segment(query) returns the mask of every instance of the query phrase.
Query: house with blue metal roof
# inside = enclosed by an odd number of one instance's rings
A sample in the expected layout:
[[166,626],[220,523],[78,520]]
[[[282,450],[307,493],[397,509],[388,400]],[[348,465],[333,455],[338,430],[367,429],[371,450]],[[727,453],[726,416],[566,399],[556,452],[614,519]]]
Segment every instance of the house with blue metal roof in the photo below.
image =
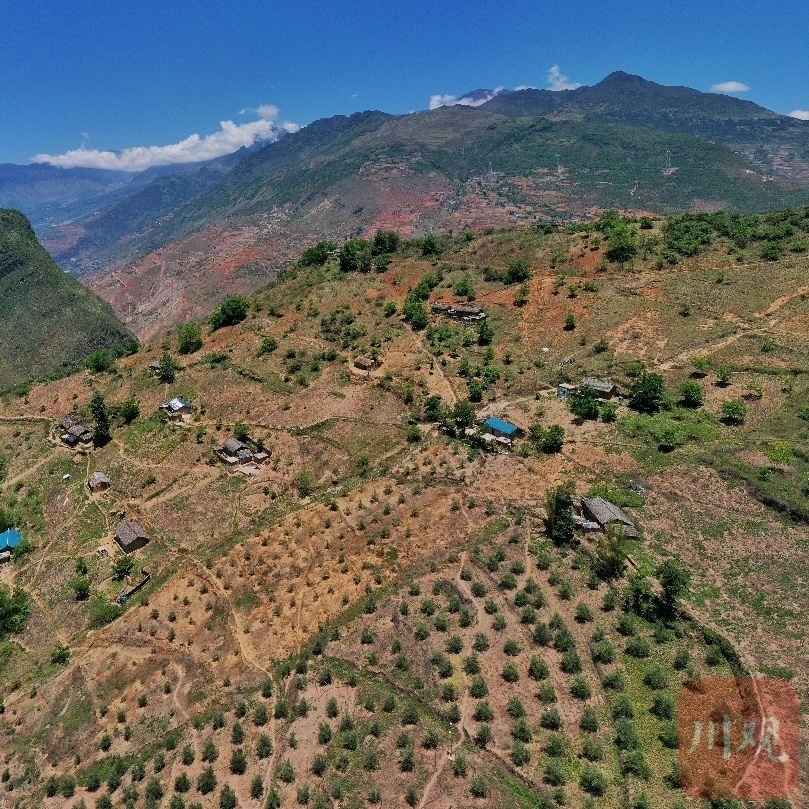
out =
[[523,431],[517,425],[494,417],[490,417],[484,422],[483,426],[489,430],[493,435],[509,439],[513,439],[521,435]]
[[22,541],[22,536],[20,531],[15,528],[9,528],[0,534],[0,552],[11,551],[20,545]]

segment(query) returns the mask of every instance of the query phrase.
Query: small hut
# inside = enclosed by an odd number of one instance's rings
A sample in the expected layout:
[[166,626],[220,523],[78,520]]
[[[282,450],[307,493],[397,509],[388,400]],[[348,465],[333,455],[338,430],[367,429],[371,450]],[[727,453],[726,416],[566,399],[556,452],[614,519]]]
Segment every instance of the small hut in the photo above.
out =
[[102,472],[94,472],[88,479],[87,484],[90,491],[94,493],[107,490],[111,487],[111,482],[108,476]]
[[149,542],[150,538],[140,524],[134,521],[128,520],[123,520],[117,527],[115,533],[115,539],[117,543],[126,554],[143,547]]

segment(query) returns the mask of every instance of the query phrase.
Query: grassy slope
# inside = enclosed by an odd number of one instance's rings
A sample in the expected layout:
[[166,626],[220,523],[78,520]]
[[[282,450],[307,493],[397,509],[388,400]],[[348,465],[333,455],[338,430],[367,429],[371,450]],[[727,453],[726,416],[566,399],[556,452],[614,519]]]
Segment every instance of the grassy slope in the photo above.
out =
[[[664,723],[648,714],[653,695],[642,679],[653,662],[667,670],[671,697],[686,674],[671,667],[677,649],[688,649],[699,672],[728,673],[727,664],[707,665],[705,642],[688,622],[652,642],[649,660],[627,657],[614,613],[600,609],[606,586],[589,589],[586,555],[540,552],[543,493],[556,481],[573,478],[582,493],[598,480],[619,488],[630,477],[644,477],[650,491],[647,506],[636,510],[649,539],[633,546],[633,558],[646,571],[674,548],[696,571],[689,608],[721,624],[755,669],[790,668],[794,684],[807,694],[809,674],[802,663],[806,526],[788,524],[710,471],[729,454],[759,483],[778,485],[781,498],[800,499],[808,430],[800,410],[806,394],[806,258],[796,252],[777,262],[760,262],[755,245],[739,252],[721,240],[696,258],[656,270],[654,252],[626,268],[600,264],[604,247],[594,234],[497,233],[450,243],[440,259],[423,259],[414,246],[399,252],[385,274],[344,276],[334,266],[292,274],[258,295],[246,323],[205,337],[204,349],[185,358],[175,386],[159,385],[145,369],[161,345],[121,361],[115,374],[64,379],[32,389],[27,403],[8,397],[0,426],[0,451],[9,461],[3,501],[21,513],[37,548],[11,570],[36,599],[21,646],[3,647],[6,718],[15,723],[10,778],[32,805],[57,806],[62,798],[42,799],[44,776],[67,774],[78,751],[85,767],[110,765],[98,742],[108,732],[113,755],[140,759],[169,795],[180,772],[196,779],[205,740],[216,742],[218,784],[229,781],[247,807],[251,780],[258,775],[294,806],[298,787],[308,784],[312,794],[383,792],[383,805],[401,803],[409,786],[422,796],[434,771],[435,753],[423,746],[429,727],[438,733],[438,758],[458,736],[445,720],[444,682],[456,685],[459,706],[472,681],[460,668],[477,631],[488,635],[493,647],[480,655],[494,713],[492,750],[482,754],[466,743],[470,775],[455,777],[448,765],[429,793],[439,807],[468,802],[472,774],[483,775],[495,806],[531,806],[553,790],[545,776],[551,732],[539,726],[542,707],[526,668],[533,653],[547,661],[563,721],[564,751],[558,758],[571,805],[582,805],[580,702],[570,696],[572,676],[561,671],[559,651],[533,645],[505,572],[514,570],[518,589],[534,578],[548,604],[537,609],[545,623],[557,612],[574,634],[600,723],[607,806],[620,806],[625,793],[611,719],[612,701],[588,655],[591,636],[600,627],[617,650],[616,666],[624,669],[651,780],[627,779],[629,796],[645,791],[655,806],[674,806],[681,796],[667,784],[674,755],[657,739]],[[416,335],[382,307],[436,269],[444,276],[432,297],[451,297],[454,283],[468,275],[495,327],[494,358],[500,377],[483,397],[519,423],[562,423],[568,439],[561,455],[479,456],[429,430],[420,444],[406,443],[407,416],[430,393],[464,397],[468,383],[458,374],[463,358],[481,366],[487,354],[455,326]],[[671,390],[690,377],[692,353],[737,369],[726,389],[707,376],[705,409],[667,414],[684,443],[670,453],[658,449],[661,417],[637,419],[624,408],[617,424],[575,424],[550,387],[563,378],[596,373],[628,386],[625,368],[633,358],[664,374]],[[87,559],[93,593],[115,594],[109,563],[94,552],[121,508],[144,522],[155,537],[135,562],[155,575],[143,601],[107,628],[88,636],[98,606],[72,598],[75,558]],[[134,394],[143,414],[86,464],[110,472],[114,489],[98,501],[88,501],[81,468],[46,440],[48,422],[74,407],[85,408],[95,386],[116,402]],[[257,482],[230,477],[206,460],[239,420],[272,449],[271,466]],[[306,678],[273,668],[331,620],[342,627],[324,662],[310,661]],[[529,261],[534,273],[526,306],[514,307],[516,288],[483,279],[484,266],[503,269],[517,257]],[[507,698],[524,700],[532,733],[529,764],[514,770]],[[151,415],[167,394],[188,395],[200,409],[192,429],[172,428]],[[741,428],[719,421],[721,402],[744,396],[747,381],[760,381],[764,390]],[[260,724],[254,710],[298,704],[301,696],[314,707],[306,717]],[[325,712],[330,695],[363,731],[357,751]],[[445,680],[428,661],[456,633],[465,647]],[[352,375],[347,359],[377,349],[385,360],[375,380]],[[448,595],[440,581],[455,581],[475,621],[464,629]],[[402,731],[413,738],[415,770],[402,773],[396,743]],[[354,314],[335,340],[326,339],[321,320],[335,311]],[[57,638],[72,648],[74,661],[63,671],[48,661]],[[471,597],[457,580],[464,566],[487,587],[487,596]],[[23,781],[34,749],[49,753],[37,785]],[[231,776],[227,765],[236,746],[247,751],[247,776]],[[261,733],[271,735],[277,753],[271,763],[254,752]],[[790,555],[785,568],[755,552],[766,536],[773,551]],[[314,481],[314,501],[302,501],[295,484],[303,471]],[[789,442],[792,456],[767,457],[774,438]],[[314,753],[328,756],[326,777],[310,774]],[[595,620],[578,624],[573,615],[579,600],[589,606]],[[406,702],[420,706],[417,726],[403,726]],[[291,786],[276,777],[287,757],[297,774]],[[506,619],[506,631],[495,631],[486,597]],[[315,743],[319,723],[331,724],[334,742]],[[515,661],[521,680],[506,685],[500,671]],[[409,667],[396,668],[392,642],[399,639]],[[182,765],[179,752],[188,743],[197,751],[194,764]],[[379,770],[364,766],[373,744],[381,750]],[[259,684],[272,673],[276,695],[262,698]],[[479,730],[470,698],[465,723],[472,736]],[[219,791],[203,797],[192,788],[193,799],[215,807]],[[276,338],[278,349],[260,356],[262,338]],[[503,653],[508,637],[522,648],[514,659]],[[236,721],[246,729],[244,743],[231,740]],[[216,710],[224,711],[226,728],[213,727]],[[576,329],[563,329],[568,312],[577,315]],[[319,685],[324,668],[331,668],[332,685]],[[650,640],[654,628],[641,623],[636,631]],[[752,640],[767,632],[767,654]],[[421,608],[432,597],[438,608],[433,616]],[[394,712],[381,707],[390,694],[397,699]],[[430,634],[419,641],[414,631],[424,622]],[[363,734],[379,722],[379,741]],[[128,772],[122,782],[144,791]],[[42,408],[42,423],[24,419]],[[756,584],[752,604],[745,583]]]
[[44,249],[37,241],[28,221],[20,212],[4,209],[0,214],[0,342],[4,346],[0,362],[0,390],[25,380],[68,371],[92,352],[126,343],[131,337],[106,304],[57,267]]

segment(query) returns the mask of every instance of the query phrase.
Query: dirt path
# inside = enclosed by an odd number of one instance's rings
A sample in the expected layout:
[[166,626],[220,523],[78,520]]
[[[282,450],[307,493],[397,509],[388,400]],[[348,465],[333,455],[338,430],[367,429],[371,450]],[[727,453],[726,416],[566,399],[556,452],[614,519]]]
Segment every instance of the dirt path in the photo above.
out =
[[440,363],[432,355],[418,333],[409,330],[415,344],[419,350],[428,360],[431,364],[432,373],[429,374],[428,383],[442,399],[448,406],[454,406],[458,400],[458,396],[449,380],[444,373]]
[[7,480],[3,483],[2,488],[5,491],[18,482],[25,479],[51,460],[56,453],[53,451],[43,457],[35,464],[12,478]]
[[804,286],[793,292],[784,295],[773,301],[764,311],[755,313],[755,317],[766,317],[774,314],[793,299],[809,295],[809,286]]
[[449,753],[445,753],[440,756],[437,767],[430,780],[426,785],[424,793],[418,806],[418,809],[424,809],[429,802],[430,804],[430,795],[433,789],[440,778],[450,758]]
[[691,360],[694,356],[700,356],[711,355],[736,342],[742,338],[751,334],[760,333],[760,329],[744,328],[714,343],[696,348],[688,349],[668,360],[657,365],[662,370],[670,370],[684,362]]

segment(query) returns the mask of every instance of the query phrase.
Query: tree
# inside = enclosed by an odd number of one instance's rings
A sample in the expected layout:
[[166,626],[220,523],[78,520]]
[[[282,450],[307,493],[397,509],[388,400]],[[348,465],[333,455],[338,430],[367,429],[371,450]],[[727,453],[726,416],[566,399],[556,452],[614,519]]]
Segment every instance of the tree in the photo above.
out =
[[624,594],[624,604],[626,609],[645,619],[653,619],[655,615],[656,600],[647,576],[639,572],[630,575],[629,582]]
[[431,234],[426,237],[422,240],[422,246],[421,248],[423,256],[439,256],[443,251],[443,246],[440,240],[436,236]]
[[494,330],[487,320],[483,320],[480,324],[478,328],[477,341],[479,345],[490,345],[494,338]]
[[563,546],[572,544],[575,534],[575,525],[572,512],[573,502],[573,490],[571,484],[562,484],[549,491],[545,503],[547,515],[545,519],[546,529],[554,544]]
[[371,243],[361,239],[356,239],[345,242],[340,251],[340,268],[342,272],[361,272],[366,273],[371,271],[373,264]]
[[51,663],[55,665],[65,665],[69,661],[70,655],[70,651],[68,647],[63,644],[58,644],[51,654]]
[[429,316],[426,308],[422,302],[415,298],[408,296],[403,306],[402,313],[405,319],[411,326],[414,330],[419,331],[425,329],[429,321]]
[[661,375],[644,371],[634,381],[631,390],[630,406],[634,409],[646,413],[653,414],[658,412],[665,407],[666,399],[665,381]]
[[727,364],[722,364],[717,369],[717,381],[720,386],[725,387],[729,385],[732,377],[733,371],[731,367]]
[[531,275],[530,265],[521,258],[510,263],[505,273],[504,280],[506,284],[520,283],[528,281]]
[[230,769],[231,773],[240,775],[245,773],[247,765],[247,760],[242,748],[236,747],[232,753],[230,763]]
[[106,444],[111,439],[111,429],[109,412],[104,398],[100,392],[96,390],[90,402],[90,410],[93,417],[95,426],[94,433],[96,443],[100,445]]
[[213,792],[216,787],[217,779],[212,766],[208,765],[200,774],[197,779],[197,789],[201,794],[205,795]]
[[703,356],[694,356],[691,361],[692,366],[694,369],[693,375],[702,377],[706,375],[710,367],[710,358]]
[[680,386],[679,390],[681,403],[686,407],[693,408],[701,407],[704,402],[704,391],[702,387],[699,383],[692,381],[687,381]]
[[180,369],[179,365],[168,352],[165,352],[161,358],[160,362],[155,372],[155,376],[161,381],[165,383],[174,383],[176,376],[176,372]]
[[72,584],[76,600],[81,601],[85,600],[89,597],[90,589],[90,584],[86,578],[79,578],[74,580]]
[[214,331],[224,327],[235,325],[241,322],[246,318],[249,307],[249,302],[244,296],[238,295],[232,295],[227,297],[213,313],[210,317],[210,322],[211,330]]
[[559,425],[552,425],[545,429],[539,424],[535,424],[530,429],[530,438],[541,451],[547,454],[559,453],[563,447],[565,435],[564,428]]
[[235,809],[238,805],[238,801],[235,793],[229,785],[225,784],[222,788],[220,795],[219,805],[220,809]]
[[294,482],[300,496],[300,497],[305,498],[309,496],[314,489],[316,483],[313,475],[307,471],[302,471],[295,477]]
[[138,402],[135,398],[130,397],[121,404],[119,412],[122,419],[125,424],[131,424],[140,414],[140,407]]
[[471,379],[468,384],[469,390],[469,402],[481,402],[485,388],[484,383],[478,379]]
[[575,314],[571,313],[567,313],[565,320],[564,329],[568,331],[571,331],[575,329],[577,324]]
[[457,429],[462,431],[465,428],[474,425],[476,415],[474,406],[469,400],[459,400],[453,409],[453,416]]
[[612,401],[602,402],[599,408],[599,413],[604,423],[611,423],[616,420],[618,411],[618,403]]
[[569,401],[569,407],[571,412],[578,418],[582,420],[596,420],[599,416],[598,392],[593,388],[586,385],[580,385],[574,392]]
[[372,252],[374,256],[393,253],[398,249],[401,239],[399,235],[396,231],[388,230],[379,230],[375,235],[372,244]]
[[602,578],[609,580],[621,576],[625,570],[628,553],[628,540],[624,530],[615,523],[609,525],[606,532],[597,542],[596,551],[598,562],[598,571]]
[[181,354],[190,354],[199,350],[203,345],[201,329],[199,324],[195,322],[192,322],[181,325],[178,329],[178,352]]
[[465,276],[456,283],[454,290],[455,294],[459,296],[466,297],[470,300],[474,299],[475,295],[475,290],[469,277]]
[[105,372],[111,370],[114,362],[113,358],[106,349],[102,349],[88,356],[85,362],[85,367],[92,372],[97,373]]
[[338,246],[336,242],[332,241],[321,241],[315,246],[304,251],[298,263],[302,266],[322,266],[328,260],[330,253],[336,250]]
[[113,578],[117,580],[122,580],[131,573],[134,566],[134,560],[132,557],[124,555],[116,559],[112,569]]
[[741,400],[730,400],[723,403],[722,408],[724,418],[728,423],[736,425],[743,423],[748,413],[748,408]]
[[632,260],[636,255],[638,251],[638,237],[637,230],[633,227],[626,223],[622,222],[612,228],[609,234],[608,247],[605,255],[608,260],[619,263],[623,266],[627,262]]

